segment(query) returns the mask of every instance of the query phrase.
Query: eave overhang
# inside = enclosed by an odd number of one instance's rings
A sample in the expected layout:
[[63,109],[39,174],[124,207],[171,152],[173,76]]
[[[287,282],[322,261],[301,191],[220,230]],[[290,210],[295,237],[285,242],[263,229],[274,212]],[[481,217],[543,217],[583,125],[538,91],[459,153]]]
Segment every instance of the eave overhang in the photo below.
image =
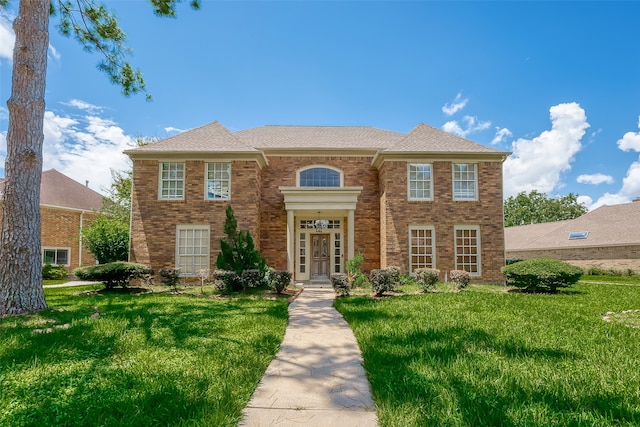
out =
[[189,160],[195,160],[216,162],[221,160],[228,161],[255,161],[262,168],[268,165],[268,160],[263,151],[252,151],[246,152],[242,151],[236,152],[231,152],[193,151],[181,152],[173,151],[169,152],[165,151],[149,151],[127,150],[123,152],[133,160],[159,160],[169,161],[178,160],[182,161]]
[[398,152],[392,152],[378,151],[372,161],[372,166],[379,169],[385,161],[402,161],[406,162],[427,161],[443,161],[462,162],[460,161],[476,162],[480,161],[485,162],[504,162],[511,152],[428,152],[422,151],[410,152],[406,151]]
[[338,210],[343,211],[355,210],[358,199],[363,187],[296,187],[280,186],[279,189],[283,195],[286,210],[324,212],[329,210],[334,211]]

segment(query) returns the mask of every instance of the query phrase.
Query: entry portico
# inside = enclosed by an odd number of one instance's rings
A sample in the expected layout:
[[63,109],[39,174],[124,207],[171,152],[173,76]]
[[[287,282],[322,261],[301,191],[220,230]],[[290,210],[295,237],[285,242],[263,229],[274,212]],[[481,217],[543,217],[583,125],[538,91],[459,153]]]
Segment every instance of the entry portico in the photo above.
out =
[[284,203],[287,214],[287,270],[294,272],[295,280],[326,279],[333,273],[340,273],[344,271],[344,248],[343,235],[347,233],[347,260],[354,257],[354,222],[356,206],[362,187],[292,187],[283,186],[278,187],[284,198]]

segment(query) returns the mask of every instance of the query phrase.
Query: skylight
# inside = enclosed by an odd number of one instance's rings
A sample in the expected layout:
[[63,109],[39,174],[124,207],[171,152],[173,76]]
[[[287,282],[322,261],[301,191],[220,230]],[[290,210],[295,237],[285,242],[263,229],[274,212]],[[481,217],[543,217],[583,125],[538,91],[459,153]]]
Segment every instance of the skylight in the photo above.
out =
[[583,231],[579,232],[571,232],[569,236],[569,240],[585,239],[588,237],[589,233],[588,231]]

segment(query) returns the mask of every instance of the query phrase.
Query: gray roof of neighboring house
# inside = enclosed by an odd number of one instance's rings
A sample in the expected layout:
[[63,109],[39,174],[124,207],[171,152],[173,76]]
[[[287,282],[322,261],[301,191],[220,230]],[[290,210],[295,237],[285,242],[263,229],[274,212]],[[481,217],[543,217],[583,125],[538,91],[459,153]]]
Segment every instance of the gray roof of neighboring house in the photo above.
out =
[[[79,183],[54,169],[51,169],[43,172],[41,176],[40,199],[40,204],[43,205],[77,209],[90,211],[100,209],[102,205],[103,196],[95,191]],[[4,192],[4,179],[0,181],[0,191]]]
[[[571,220],[547,223],[509,227],[505,228],[505,251],[518,251],[580,247],[590,247],[624,245],[640,245],[640,201],[631,203],[608,206],[602,206],[575,219]],[[569,240],[570,233],[588,232],[587,238]]]
[[232,132],[216,121],[145,146],[125,151],[126,154],[210,152],[238,152],[247,153],[272,150],[303,150],[308,149],[331,150],[363,150],[400,153],[407,152],[459,152],[498,154],[502,152],[450,134],[444,131],[422,124],[413,129],[409,134],[405,134],[366,126],[264,126]]

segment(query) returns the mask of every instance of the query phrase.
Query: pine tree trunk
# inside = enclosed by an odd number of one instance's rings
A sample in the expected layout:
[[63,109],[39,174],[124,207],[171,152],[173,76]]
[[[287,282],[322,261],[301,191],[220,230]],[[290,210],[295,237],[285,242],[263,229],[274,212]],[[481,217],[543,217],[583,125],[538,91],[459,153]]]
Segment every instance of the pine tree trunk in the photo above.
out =
[[7,135],[7,155],[5,165],[5,186],[2,205],[2,222],[0,250],[0,315],[25,313],[45,309],[46,305],[42,286],[40,200],[40,186],[42,170],[42,157],[45,83],[46,79],[50,0],[21,0],[18,15],[14,22],[16,37],[13,60],[12,93],[7,103],[9,112],[9,127]]

